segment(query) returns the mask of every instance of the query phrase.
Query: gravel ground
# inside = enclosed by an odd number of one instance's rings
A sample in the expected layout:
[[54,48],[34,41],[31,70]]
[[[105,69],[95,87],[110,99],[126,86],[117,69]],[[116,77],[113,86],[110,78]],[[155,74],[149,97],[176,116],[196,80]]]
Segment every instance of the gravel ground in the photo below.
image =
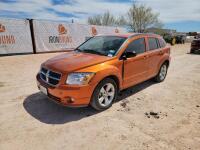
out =
[[42,62],[51,57],[58,55],[58,53],[29,55],[24,55],[0,57],[0,150],[7,150],[17,149],[21,150],[34,149],[40,150],[47,149],[53,150],[58,149],[94,149],[98,150],[107,149],[124,149],[128,150],[141,149],[148,149],[157,150],[164,149],[169,150],[178,149],[182,150],[187,149],[200,149],[200,55],[194,55],[188,54],[190,46],[190,44],[183,45],[177,45],[172,47],[172,60],[166,80],[162,83],[156,84],[152,81],[148,81],[123,91],[119,96],[118,101],[108,110],[101,112],[95,112],[91,107],[73,109],[60,106],[48,100],[48,98],[39,92],[36,85],[35,76]]

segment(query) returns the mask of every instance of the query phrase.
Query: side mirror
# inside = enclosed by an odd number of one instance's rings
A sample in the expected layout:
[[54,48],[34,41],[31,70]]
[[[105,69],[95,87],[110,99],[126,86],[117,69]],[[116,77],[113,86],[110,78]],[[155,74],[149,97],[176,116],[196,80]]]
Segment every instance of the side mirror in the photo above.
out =
[[138,54],[134,51],[130,52],[125,52],[121,57],[122,60],[127,60],[127,58],[134,57]]
[[134,57],[138,54],[134,51],[130,52],[126,52],[126,56],[127,58]]
[[125,52],[121,57],[122,60],[127,60],[127,57]]

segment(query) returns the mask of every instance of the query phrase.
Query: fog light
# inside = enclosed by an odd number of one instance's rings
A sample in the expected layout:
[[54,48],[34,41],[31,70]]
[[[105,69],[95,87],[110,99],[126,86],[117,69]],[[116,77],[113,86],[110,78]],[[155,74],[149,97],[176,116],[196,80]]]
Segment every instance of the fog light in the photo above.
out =
[[69,97],[65,97],[64,102],[65,103],[74,103],[74,98]]
[[69,103],[74,103],[74,98],[70,98]]

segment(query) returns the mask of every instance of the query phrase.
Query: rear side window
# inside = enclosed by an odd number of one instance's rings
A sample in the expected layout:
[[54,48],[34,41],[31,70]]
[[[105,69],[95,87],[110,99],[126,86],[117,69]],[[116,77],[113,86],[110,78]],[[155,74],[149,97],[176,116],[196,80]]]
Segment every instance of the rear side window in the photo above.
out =
[[159,41],[160,47],[162,48],[166,46],[166,41],[165,43],[164,39],[160,38]]
[[144,38],[140,38],[140,39],[135,40],[129,44],[126,50],[128,52],[130,52],[135,51],[137,54],[144,53],[146,48],[145,43],[145,39]]
[[158,46],[157,39],[155,38],[148,38],[149,48],[149,50],[154,50],[160,48]]

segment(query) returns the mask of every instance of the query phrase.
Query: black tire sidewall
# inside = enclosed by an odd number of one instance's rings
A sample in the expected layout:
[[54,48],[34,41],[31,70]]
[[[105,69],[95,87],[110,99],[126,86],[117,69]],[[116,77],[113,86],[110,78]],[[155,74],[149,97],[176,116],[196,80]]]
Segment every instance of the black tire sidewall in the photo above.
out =
[[[117,91],[117,85],[115,81],[113,79],[109,78],[106,78],[102,80],[96,87],[91,98],[90,104],[94,109],[99,110],[103,110],[107,109],[112,106],[112,103],[116,100],[117,94],[118,89]],[[106,83],[110,83],[114,86],[115,90],[115,94],[114,97],[112,101],[109,105],[105,107],[100,105],[98,100],[98,96],[101,89]]]

